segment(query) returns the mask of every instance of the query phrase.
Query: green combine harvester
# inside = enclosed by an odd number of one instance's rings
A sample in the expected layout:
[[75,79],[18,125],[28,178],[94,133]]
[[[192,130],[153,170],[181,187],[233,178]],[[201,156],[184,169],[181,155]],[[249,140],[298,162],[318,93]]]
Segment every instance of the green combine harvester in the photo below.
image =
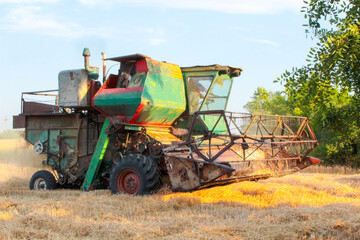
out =
[[[90,51],[84,48],[85,69],[67,70],[59,72],[59,88],[55,90],[22,93],[22,113],[14,117],[13,128],[25,128],[25,139],[33,145],[36,154],[43,154],[47,158],[42,162],[51,167],[52,171],[42,170],[35,173],[30,181],[30,189],[41,190],[49,190],[57,188],[80,188],[84,191],[100,188],[108,188],[113,193],[124,193],[140,195],[154,193],[164,184],[169,184],[174,191],[191,191],[203,188],[243,181],[263,179],[294,173],[320,161],[308,156],[318,143],[306,117],[267,115],[225,112],[234,79],[240,76],[243,69],[219,65],[183,67],[173,64],[153,60],[149,57],[139,54],[110,58],[103,54],[103,84],[99,80],[99,68],[89,66]],[[107,61],[117,62],[119,69],[117,74],[106,75],[106,67]],[[53,97],[56,101],[52,104],[27,99],[40,96],[46,98]]]

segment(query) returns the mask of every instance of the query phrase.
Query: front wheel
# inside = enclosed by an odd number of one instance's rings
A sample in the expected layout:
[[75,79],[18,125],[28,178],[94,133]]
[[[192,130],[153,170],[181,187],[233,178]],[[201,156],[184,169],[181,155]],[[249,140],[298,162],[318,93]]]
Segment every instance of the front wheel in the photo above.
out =
[[32,190],[54,190],[56,187],[56,181],[54,175],[50,172],[45,170],[41,170],[41,171],[36,172],[32,177],[30,181],[29,188]]
[[156,192],[161,186],[161,177],[158,169],[156,164],[151,157],[147,157],[143,155],[139,154],[132,154],[125,156],[117,162],[112,171],[110,175],[110,188],[112,193],[125,193],[135,195],[141,195],[150,194]]

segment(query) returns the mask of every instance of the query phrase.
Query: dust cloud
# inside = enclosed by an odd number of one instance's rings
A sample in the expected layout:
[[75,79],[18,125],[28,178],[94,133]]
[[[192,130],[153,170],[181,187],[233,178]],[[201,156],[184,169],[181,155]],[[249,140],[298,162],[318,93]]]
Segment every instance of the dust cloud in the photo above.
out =
[[38,155],[34,153],[32,145],[28,143],[23,139],[19,137],[15,139],[0,139],[0,186],[3,187],[5,186],[10,187],[18,186],[19,187],[27,187],[31,177],[34,173],[42,168],[42,161],[47,157],[44,155]]

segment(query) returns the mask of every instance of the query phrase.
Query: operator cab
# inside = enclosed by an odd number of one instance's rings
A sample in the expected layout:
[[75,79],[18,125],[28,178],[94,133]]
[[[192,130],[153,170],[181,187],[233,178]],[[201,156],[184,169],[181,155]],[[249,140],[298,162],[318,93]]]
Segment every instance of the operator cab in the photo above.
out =
[[141,83],[142,78],[147,71],[146,59],[152,59],[149,57],[144,55],[138,54],[129,55],[120,57],[108,58],[106,60],[114,61],[120,63],[120,67],[117,75],[111,74],[105,84],[107,85],[104,88],[110,89],[108,88],[126,88],[130,87],[137,86]]
[[182,67],[183,76],[186,87],[189,114],[192,115],[197,111],[226,110],[227,105],[234,77],[239,77],[243,69],[239,68],[235,68],[227,66],[213,65],[208,66]]

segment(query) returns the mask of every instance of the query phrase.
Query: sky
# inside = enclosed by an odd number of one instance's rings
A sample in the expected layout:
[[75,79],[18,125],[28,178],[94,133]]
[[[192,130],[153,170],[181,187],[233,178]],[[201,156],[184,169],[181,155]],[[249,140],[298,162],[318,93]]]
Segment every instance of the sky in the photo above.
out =
[[184,66],[217,64],[243,68],[242,76],[235,79],[228,107],[229,111],[244,112],[243,107],[250,99],[257,87],[261,86],[273,91],[283,91],[283,86],[272,82],[286,70],[304,65],[308,51],[315,43],[305,34],[304,17],[300,11],[303,4],[302,0],[120,0],[0,0],[0,127],[6,117],[8,121],[8,128],[12,128],[12,116],[20,113],[22,92],[58,89],[58,73],[63,70],[83,68],[83,48],[88,47],[91,53],[90,65],[101,67],[101,52],[106,52],[108,57],[114,57],[138,53],[146,55],[156,60],[168,62]]

